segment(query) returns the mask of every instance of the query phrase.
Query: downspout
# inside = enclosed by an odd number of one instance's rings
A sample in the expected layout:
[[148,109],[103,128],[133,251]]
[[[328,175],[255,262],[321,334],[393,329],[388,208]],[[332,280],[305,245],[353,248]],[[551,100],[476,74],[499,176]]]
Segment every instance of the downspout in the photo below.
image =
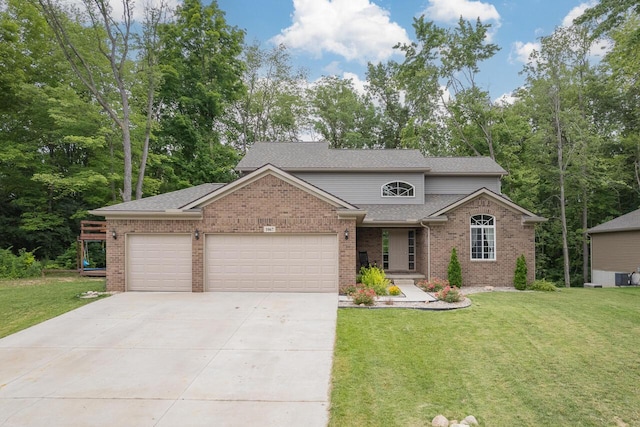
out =
[[422,219],[419,224],[427,230],[427,280],[431,280],[431,260],[430,241],[430,231],[431,231],[429,226],[424,224]]

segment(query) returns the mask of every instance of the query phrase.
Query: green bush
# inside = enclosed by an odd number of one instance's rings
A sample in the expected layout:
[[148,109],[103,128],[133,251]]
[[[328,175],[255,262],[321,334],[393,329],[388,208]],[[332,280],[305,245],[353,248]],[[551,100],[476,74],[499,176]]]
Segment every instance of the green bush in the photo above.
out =
[[459,262],[457,257],[457,253],[454,247],[452,250],[450,261],[448,267],[448,280],[451,286],[460,287],[462,286],[462,277],[461,266]]
[[548,281],[545,279],[539,279],[528,285],[527,289],[537,291],[547,291],[551,292],[556,291],[558,290],[554,282]]
[[390,280],[385,278],[386,276],[383,270],[375,266],[368,267],[362,267],[360,271],[361,281],[365,288],[375,290],[376,295],[380,296],[387,295],[387,288],[390,284]]
[[41,275],[42,267],[40,262],[36,261],[34,254],[24,249],[19,250],[18,255],[14,255],[10,248],[6,249],[0,249],[0,278],[18,278],[33,277]]
[[363,304],[367,306],[373,305],[375,301],[376,295],[375,291],[372,289],[357,289],[351,296],[354,304],[358,305]]
[[517,258],[516,267],[514,277],[514,287],[519,290],[525,290],[527,285],[527,272],[528,272],[525,258],[523,254]]

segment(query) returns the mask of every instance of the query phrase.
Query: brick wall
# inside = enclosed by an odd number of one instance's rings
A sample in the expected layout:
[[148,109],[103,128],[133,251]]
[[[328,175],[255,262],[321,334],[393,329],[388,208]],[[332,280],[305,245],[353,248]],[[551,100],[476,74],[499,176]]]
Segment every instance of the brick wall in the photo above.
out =
[[[116,230],[119,237],[115,240],[110,238],[107,241],[107,289],[114,291],[125,291],[125,235],[129,233],[193,233],[196,228],[202,233],[263,233],[263,226],[275,226],[278,233],[337,233],[339,244],[339,284],[347,284],[355,282],[356,251],[354,238],[344,239],[344,230],[348,228],[350,236],[356,236],[355,219],[339,219],[336,208],[311,194],[292,185],[272,175],[267,175],[203,207],[203,219],[198,221],[188,220],[108,220],[108,230]],[[192,268],[193,292],[201,292],[204,288],[204,239],[193,240]]]
[[[534,225],[522,225],[522,214],[513,211],[485,196],[481,196],[446,214],[448,220],[444,225],[431,225],[431,277],[446,278],[452,247],[456,248],[459,260],[462,268],[463,286],[512,286],[517,257],[524,253],[528,269],[528,281],[533,281],[535,273],[535,236]],[[470,256],[470,217],[479,214],[487,214],[495,217],[496,239],[496,261],[471,261]]]

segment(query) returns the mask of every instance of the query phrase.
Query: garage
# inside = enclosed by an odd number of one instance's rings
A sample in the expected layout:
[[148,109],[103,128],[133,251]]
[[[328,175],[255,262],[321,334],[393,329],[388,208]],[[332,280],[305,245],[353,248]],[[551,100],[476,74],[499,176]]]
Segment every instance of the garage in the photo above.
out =
[[192,243],[190,234],[131,234],[126,236],[127,242],[127,289],[131,291],[175,291],[192,292]]
[[205,285],[207,291],[262,291],[285,292],[337,292],[338,272],[338,243],[336,234],[207,234],[205,245]]

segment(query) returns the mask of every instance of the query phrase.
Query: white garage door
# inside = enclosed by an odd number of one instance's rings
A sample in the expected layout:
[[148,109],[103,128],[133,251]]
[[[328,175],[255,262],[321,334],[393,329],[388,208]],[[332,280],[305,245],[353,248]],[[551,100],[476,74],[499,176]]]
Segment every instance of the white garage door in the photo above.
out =
[[229,235],[207,234],[206,239],[206,288],[210,291],[263,291],[286,292],[336,292],[338,277],[338,244],[336,235],[281,235],[275,234]]
[[192,291],[192,264],[191,259],[192,249],[191,234],[182,235],[148,234],[142,235],[127,235],[127,289],[133,291]]

